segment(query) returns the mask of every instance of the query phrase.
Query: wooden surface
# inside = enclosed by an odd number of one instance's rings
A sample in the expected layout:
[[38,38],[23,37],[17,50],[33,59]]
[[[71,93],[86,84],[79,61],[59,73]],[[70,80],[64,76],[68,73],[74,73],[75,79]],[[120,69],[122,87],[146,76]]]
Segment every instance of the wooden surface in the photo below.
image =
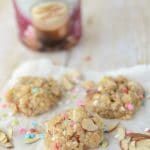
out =
[[69,52],[63,52],[37,53],[30,51],[20,43],[17,37],[17,32],[14,15],[13,9],[11,4],[11,0],[1,0],[0,3],[0,69],[0,87],[2,87],[5,82],[9,77],[14,68],[20,63],[26,60],[44,58],[48,58],[52,60],[55,64],[59,64],[77,68],[80,69],[88,69],[102,71],[116,69],[123,67],[127,67],[132,66],[139,64],[150,63],[150,36],[150,10],[149,8],[150,4],[150,0],[87,0],[83,0],[83,23],[84,33],[79,45]]

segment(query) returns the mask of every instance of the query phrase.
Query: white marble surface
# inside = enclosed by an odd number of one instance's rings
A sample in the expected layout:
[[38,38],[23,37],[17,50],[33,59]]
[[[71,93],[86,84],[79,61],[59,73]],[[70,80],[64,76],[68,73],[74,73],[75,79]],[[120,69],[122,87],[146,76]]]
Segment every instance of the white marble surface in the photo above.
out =
[[0,3],[0,69],[0,89],[4,84],[9,77],[14,68],[20,63],[25,60],[44,58],[49,58],[55,63],[80,69],[89,69],[93,70],[102,71],[116,69],[124,67],[134,66],[138,64],[148,64],[150,61],[149,56],[150,58],[150,37],[149,39],[150,31],[150,10],[149,8],[150,4],[150,0],[112,0],[114,1],[106,0],[83,0],[83,18],[84,34],[79,45],[69,52],[53,52],[41,54],[32,52],[22,45],[17,38],[17,33],[13,9],[12,10],[11,0],[1,0]]

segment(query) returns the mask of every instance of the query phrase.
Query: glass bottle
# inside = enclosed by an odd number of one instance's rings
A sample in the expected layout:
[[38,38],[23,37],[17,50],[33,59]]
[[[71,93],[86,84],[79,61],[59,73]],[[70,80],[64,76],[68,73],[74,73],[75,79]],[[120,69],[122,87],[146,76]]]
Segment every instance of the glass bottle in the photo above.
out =
[[13,0],[13,2],[15,10],[17,22],[18,24],[19,36],[21,40],[25,45],[34,50],[39,51],[58,50],[69,49],[76,45],[80,39],[82,33],[81,8],[81,0]]

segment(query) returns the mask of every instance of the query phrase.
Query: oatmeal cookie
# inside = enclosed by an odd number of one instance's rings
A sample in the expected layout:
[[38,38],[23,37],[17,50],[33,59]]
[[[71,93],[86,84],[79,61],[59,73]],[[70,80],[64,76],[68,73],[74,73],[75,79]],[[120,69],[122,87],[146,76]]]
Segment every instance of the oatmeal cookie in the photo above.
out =
[[140,106],[144,97],[144,89],[137,83],[126,78],[122,76],[117,76],[119,77],[105,77],[97,84],[93,90],[91,90],[87,91],[87,94],[85,104],[86,108],[97,113],[102,117],[104,118],[108,118],[112,119],[115,118],[126,119],[130,119]]
[[102,131],[103,126],[103,122],[101,118],[96,114],[87,112],[83,107],[76,107],[78,108],[68,110],[65,112],[58,115],[51,120],[46,122],[47,131],[46,132],[45,141],[45,145],[47,150],[81,150],[100,147],[99,146],[103,139],[103,129]]
[[20,112],[26,115],[27,116],[33,116],[41,114],[48,111],[53,106],[56,104],[61,97],[61,91],[60,87],[57,83],[56,81],[51,78],[45,79],[47,78],[25,76],[19,79],[19,81],[10,89],[8,91],[6,95],[6,100],[11,108],[12,108],[14,112]]

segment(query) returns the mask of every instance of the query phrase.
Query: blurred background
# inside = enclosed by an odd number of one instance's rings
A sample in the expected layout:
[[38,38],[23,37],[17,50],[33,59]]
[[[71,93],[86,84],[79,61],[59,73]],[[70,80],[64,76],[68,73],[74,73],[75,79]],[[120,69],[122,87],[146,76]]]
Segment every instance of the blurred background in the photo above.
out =
[[0,89],[9,77],[14,69],[22,62],[33,59],[47,58],[51,60],[55,65],[61,65],[74,68],[81,69],[87,69],[99,71],[104,71],[122,68],[123,67],[130,67],[141,64],[149,64],[150,62],[150,19],[150,10],[149,8],[150,4],[150,0],[111,0],[82,0],[82,14],[83,34],[81,39],[77,46],[76,46],[70,50],[62,51],[55,51],[41,53],[32,51],[21,43],[18,38],[17,32],[17,28],[14,11],[11,0],[0,0]]

